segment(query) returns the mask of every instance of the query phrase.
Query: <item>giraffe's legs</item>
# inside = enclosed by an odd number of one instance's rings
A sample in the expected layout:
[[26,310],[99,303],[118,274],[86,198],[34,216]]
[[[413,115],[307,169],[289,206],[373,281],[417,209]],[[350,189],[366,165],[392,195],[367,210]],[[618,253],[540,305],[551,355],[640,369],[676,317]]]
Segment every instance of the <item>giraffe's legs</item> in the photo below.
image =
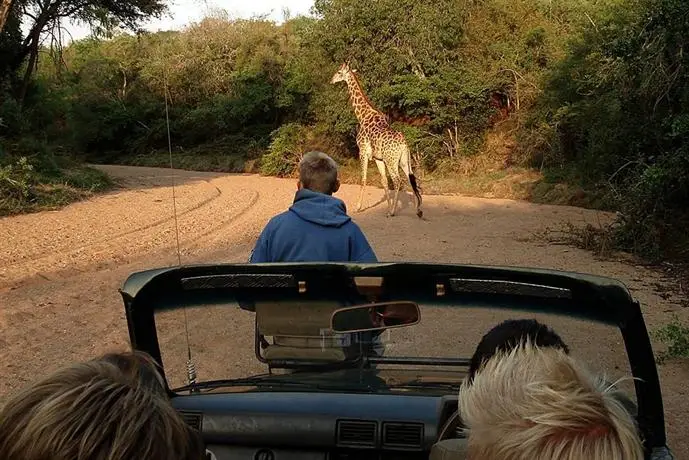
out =
[[362,154],[360,157],[361,169],[362,179],[358,201],[356,211],[360,212],[362,208],[362,204],[364,192],[366,186],[367,180],[368,160],[367,156]]
[[363,197],[367,181],[367,177],[368,167],[369,162],[372,157],[372,148],[369,142],[363,138],[359,137],[362,134],[359,134],[357,138],[357,143],[359,146],[359,150],[361,170],[361,174],[362,180],[359,197],[356,210],[358,212],[360,212],[362,208]]
[[400,158],[400,167],[405,176],[407,177],[413,193],[415,197],[416,207],[416,213],[419,218],[422,218],[423,212],[421,209],[422,199],[417,183],[416,179],[411,168],[411,156],[408,148],[405,144],[404,148],[404,152]]
[[395,216],[396,210],[400,188],[401,188],[401,180],[397,168],[393,169],[389,167],[389,172],[394,184],[395,189],[394,198],[389,209],[388,216]]
[[381,160],[376,159],[375,161],[379,171],[381,177],[381,181],[385,195],[386,203],[389,211],[390,205],[390,198],[388,190],[388,180],[386,172],[386,168],[385,163]]

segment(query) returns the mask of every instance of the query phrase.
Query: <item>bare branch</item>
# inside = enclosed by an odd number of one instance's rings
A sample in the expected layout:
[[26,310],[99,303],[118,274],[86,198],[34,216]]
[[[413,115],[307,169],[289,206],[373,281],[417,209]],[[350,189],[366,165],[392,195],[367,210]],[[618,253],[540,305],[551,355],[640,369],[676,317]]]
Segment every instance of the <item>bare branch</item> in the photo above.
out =
[[515,76],[515,80],[518,76],[520,79],[528,84],[538,91],[541,92],[542,90],[537,86],[533,83],[526,79],[525,77],[515,70],[510,68],[506,68],[501,70],[501,72],[511,72]]
[[37,21],[37,17],[28,11],[26,5],[23,5],[22,8],[22,15],[26,16],[34,20],[34,22]]
[[584,12],[584,14],[588,19],[590,22],[594,27],[597,32],[599,32],[599,30],[597,26],[588,13]]

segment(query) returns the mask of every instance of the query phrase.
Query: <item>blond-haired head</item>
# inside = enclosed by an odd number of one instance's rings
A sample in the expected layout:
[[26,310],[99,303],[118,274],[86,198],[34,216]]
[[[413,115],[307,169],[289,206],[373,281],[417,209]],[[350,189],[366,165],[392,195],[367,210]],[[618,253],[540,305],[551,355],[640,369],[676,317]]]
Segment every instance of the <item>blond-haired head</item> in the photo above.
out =
[[471,383],[465,382],[459,394],[460,413],[468,434],[469,460],[640,460],[644,458],[642,445],[634,419],[624,406],[614,388],[591,374],[563,350],[551,347],[540,348],[527,341],[510,351],[497,354],[484,364]]
[[98,359],[68,366],[29,386],[7,402],[0,412],[0,457],[4,460],[128,460],[136,458],[151,460],[198,460],[203,458],[203,447],[199,435],[185,424],[166,398],[160,384],[162,380],[151,360],[138,353],[134,354],[107,355]]

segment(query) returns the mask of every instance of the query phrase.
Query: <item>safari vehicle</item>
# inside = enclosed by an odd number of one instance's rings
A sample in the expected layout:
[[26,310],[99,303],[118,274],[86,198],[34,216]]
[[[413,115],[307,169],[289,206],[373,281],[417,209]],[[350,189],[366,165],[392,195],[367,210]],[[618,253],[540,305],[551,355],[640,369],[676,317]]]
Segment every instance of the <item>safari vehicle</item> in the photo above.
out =
[[[211,459],[392,459],[463,458],[461,420],[457,413],[457,394],[478,339],[504,316],[509,319],[524,313],[543,321],[564,336],[574,355],[581,348],[580,354],[635,378],[629,391],[649,459],[673,458],[666,444],[662,397],[654,357],[641,310],[624,285],[612,279],[555,271],[477,266],[422,264],[250,264],[194,266],[150,270],[130,275],[122,289],[132,348],[149,353],[163,367],[172,403],[190,425],[201,431]],[[228,379],[236,369],[240,350],[223,347],[221,339],[230,337],[253,348],[251,365],[264,372]],[[623,359],[610,363],[603,351],[618,344]],[[220,378],[196,378],[196,363],[202,375],[220,367]],[[189,333],[207,342],[192,354]],[[557,321],[565,319],[583,322],[580,326],[564,327]],[[488,320],[484,327],[471,329],[481,313]],[[169,313],[184,313],[183,322],[170,320]],[[188,380],[170,384],[186,371]],[[397,342],[385,334],[399,334]],[[386,350],[374,351],[381,342]],[[421,351],[426,344],[433,353]]]

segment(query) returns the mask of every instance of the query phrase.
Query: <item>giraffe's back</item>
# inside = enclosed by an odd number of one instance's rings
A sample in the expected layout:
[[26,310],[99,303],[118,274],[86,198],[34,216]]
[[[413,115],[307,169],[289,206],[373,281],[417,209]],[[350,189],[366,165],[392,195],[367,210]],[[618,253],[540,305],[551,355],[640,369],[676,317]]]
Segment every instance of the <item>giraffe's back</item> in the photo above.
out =
[[379,131],[375,144],[377,148],[394,151],[400,148],[406,148],[407,145],[405,137],[403,133],[388,126]]
[[358,141],[368,142],[372,150],[372,158],[385,161],[390,169],[400,162],[400,158],[408,152],[408,145],[405,137],[403,133],[391,127],[386,116],[380,112],[372,113],[361,122],[359,131],[357,135]]

